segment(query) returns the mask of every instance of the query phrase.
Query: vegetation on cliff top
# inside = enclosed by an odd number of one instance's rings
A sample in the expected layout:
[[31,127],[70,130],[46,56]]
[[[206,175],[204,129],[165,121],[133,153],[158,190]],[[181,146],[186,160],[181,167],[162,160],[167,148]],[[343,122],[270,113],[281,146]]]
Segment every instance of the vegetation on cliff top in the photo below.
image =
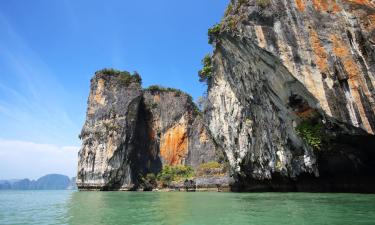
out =
[[199,77],[199,81],[202,82],[207,82],[212,78],[213,68],[211,56],[210,54],[207,54],[202,61],[202,65],[203,67],[198,73]]
[[168,88],[158,85],[152,85],[145,89],[145,90],[153,93],[160,92],[171,92],[175,93],[175,96],[178,97],[183,95],[187,96],[187,101],[193,108],[193,112],[196,114],[201,114],[201,113],[198,107],[194,101],[191,95],[188,94],[179,89],[171,88],[168,87]]
[[117,79],[119,83],[127,86],[131,84],[131,83],[135,83],[142,84],[142,81],[141,76],[137,73],[139,72],[134,72],[133,74],[129,73],[131,72],[125,71],[116,70],[112,68],[106,68],[96,72],[95,74],[114,75],[118,76]]
[[150,86],[144,90],[149,91],[153,93],[158,92],[174,92],[176,96],[179,96],[184,94],[187,95],[186,93],[179,89],[173,88],[165,87],[158,85],[152,85]]
[[219,23],[208,29],[209,44],[212,44],[216,38],[217,38],[220,33],[221,29],[221,24]]

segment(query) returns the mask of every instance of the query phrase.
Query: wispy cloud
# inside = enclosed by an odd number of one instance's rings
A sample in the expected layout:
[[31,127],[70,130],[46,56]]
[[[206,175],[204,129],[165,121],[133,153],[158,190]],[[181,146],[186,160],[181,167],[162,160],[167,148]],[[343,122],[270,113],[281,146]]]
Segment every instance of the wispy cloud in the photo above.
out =
[[56,75],[36,52],[31,48],[27,44],[17,33],[4,15],[0,14],[0,31],[2,35],[0,37],[0,64],[2,68],[0,71],[0,125],[1,123],[0,137],[15,137],[18,139],[35,140],[44,142],[61,143],[78,143],[76,137],[79,130],[78,125],[73,122],[69,114],[69,110],[64,107],[64,102],[69,101],[69,95],[59,81]]
[[0,157],[1,161],[0,166],[0,179],[27,178],[35,179],[49,173],[55,173],[64,174],[70,176],[75,176],[76,172],[78,147],[74,146],[60,146],[48,144],[44,144],[14,140],[8,140],[0,139]]

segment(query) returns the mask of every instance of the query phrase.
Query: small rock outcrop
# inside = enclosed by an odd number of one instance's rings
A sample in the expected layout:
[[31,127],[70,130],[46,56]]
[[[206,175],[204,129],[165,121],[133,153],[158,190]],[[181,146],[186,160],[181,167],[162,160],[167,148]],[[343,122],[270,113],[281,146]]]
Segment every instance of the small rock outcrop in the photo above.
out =
[[135,190],[139,187],[143,177],[150,172],[156,174],[161,171],[163,165],[186,165],[196,168],[202,163],[215,160],[217,155],[215,146],[206,129],[199,111],[193,102],[190,96],[178,90],[153,86],[145,90],[141,89],[141,78],[136,74],[111,70],[103,70],[96,73],[91,82],[91,88],[88,103],[87,118],[81,133],[82,147],[79,153],[79,160],[77,180],[78,188],[82,190]]

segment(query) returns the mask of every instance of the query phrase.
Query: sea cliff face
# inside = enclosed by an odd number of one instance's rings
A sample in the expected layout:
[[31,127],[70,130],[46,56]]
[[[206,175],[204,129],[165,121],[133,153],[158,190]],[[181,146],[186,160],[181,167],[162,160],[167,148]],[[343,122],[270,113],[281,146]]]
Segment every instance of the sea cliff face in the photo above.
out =
[[[318,191],[375,192],[375,136],[375,63],[375,10],[372,1],[268,0],[232,0],[221,23],[209,30],[209,39],[215,48],[213,54],[205,60],[205,69],[200,75],[208,87],[205,105],[202,113],[197,109],[190,96],[178,90],[154,86],[142,90],[140,75],[110,70],[103,70],[96,73],[92,80],[86,121],[80,136],[83,143],[79,155],[77,183],[80,190],[136,190],[141,186],[145,176],[159,173],[164,166],[190,165],[197,172],[194,181],[186,181],[189,188],[229,186],[235,191]],[[214,165],[218,176],[199,176],[202,164]],[[229,166],[224,170],[214,162],[219,162]],[[175,187],[183,188],[180,183]]]
[[208,80],[208,105],[205,111],[209,128],[219,146],[224,149],[231,165],[233,175],[237,181],[237,190],[338,190],[349,191],[369,185],[367,191],[371,191],[373,177],[369,169],[375,168],[373,162],[375,143],[372,135],[374,124],[374,60],[373,29],[368,25],[369,15],[374,13],[372,3],[364,1],[346,1],[330,4],[326,1],[232,1],[222,22],[215,30],[211,30],[210,39],[215,48],[212,58],[213,71]]
[[374,2],[367,0],[346,0],[338,1],[316,0],[311,1],[305,0],[283,0],[279,1],[263,0],[241,0],[231,2],[222,23],[222,30],[226,30],[248,39],[261,49],[270,53],[279,59],[284,67],[299,81],[303,84],[311,94],[315,97],[326,114],[342,121],[364,129],[369,133],[374,133],[375,129],[374,103],[375,65],[375,7]]
[[200,114],[190,96],[178,90],[154,86],[146,90],[141,89],[139,78],[126,72],[121,72],[109,70],[104,70],[96,73],[91,82],[91,88],[88,103],[87,118],[81,133],[82,147],[79,153],[77,184],[80,189],[109,190],[132,190],[137,189],[145,176],[150,173],[158,174],[164,165],[186,165],[196,169],[202,163],[216,160],[216,153],[214,143],[209,136]]

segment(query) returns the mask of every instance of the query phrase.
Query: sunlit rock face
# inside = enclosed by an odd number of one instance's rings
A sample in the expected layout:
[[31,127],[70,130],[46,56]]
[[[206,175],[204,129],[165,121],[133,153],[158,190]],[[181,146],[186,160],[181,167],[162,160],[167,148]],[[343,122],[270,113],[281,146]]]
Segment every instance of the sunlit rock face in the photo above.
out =
[[262,0],[246,0],[244,1],[232,1],[231,6],[232,10],[228,11],[223,23],[224,29],[228,29],[250,39],[254,44],[276,56],[294,77],[300,81],[317,100],[326,114],[333,117],[364,129],[371,134],[375,132],[375,118],[374,114],[375,106],[374,98],[375,72],[375,12],[374,3],[368,0],[284,0],[278,1]]
[[86,121],[80,137],[83,143],[79,155],[77,183],[80,189],[111,190],[135,190],[147,173],[158,173],[164,165],[189,165],[196,169],[203,163],[214,161],[228,161],[231,178],[225,177],[196,177],[196,186],[207,187],[233,184],[232,190],[256,191],[260,190],[283,191],[346,191],[375,192],[375,141],[374,137],[375,125],[374,87],[375,83],[375,10],[371,0],[232,0],[218,31],[211,34],[210,39],[215,47],[212,57],[212,73],[208,80],[207,100],[203,114],[199,112],[189,96],[181,91],[165,88],[151,88],[144,91],[137,80],[129,82],[116,75],[97,73],[92,80]]
[[135,142],[135,136],[138,113],[142,98],[142,90],[140,84],[135,82],[128,85],[124,84],[120,81],[118,76],[99,73],[91,81],[91,87],[88,101],[87,118],[81,133],[82,147],[79,153],[77,184],[80,189],[100,189],[104,188],[109,189],[124,187],[125,188],[131,188],[134,178],[131,164],[136,147]]
[[150,137],[153,144],[152,148],[158,149],[163,164],[172,165],[188,165],[194,168],[203,163],[215,160],[216,154],[215,147],[203,123],[203,119],[195,105],[192,101],[191,97],[183,93],[176,91],[155,91],[147,90],[144,94],[144,102],[150,113],[150,118],[148,121],[150,128]]
[[[375,64],[374,45],[374,28],[371,19],[375,13],[372,2],[366,1],[301,1],[288,0],[274,1],[246,0],[244,1],[232,1],[220,26],[220,32],[211,35],[215,50],[212,57],[213,67],[212,77],[208,81],[208,105],[205,112],[209,129],[216,142],[225,152],[240,188],[267,190],[339,190],[348,191],[368,185],[369,189],[374,186],[371,171],[375,167],[373,162],[375,145],[373,133],[375,128],[374,99]],[[302,136],[297,134],[297,127],[306,120],[321,124],[322,145],[319,150],[313,148]]]
[[158,173],[164,165],[186,165],[196,168],[203,163],[215,160],[217,156],[214,143],[210,137],[203,123],[202,116],[189,95],[174,89],[165,89],[143,90],[139,82],[132,81],[123,83],[125,79],[119,75],[109,74],[98,72],[91,81],[90,95],[88,101],[87,118],[81,133],[82,147],[79,153],[77,184],[80,190],[132,190],[138,187],[143,177],[149,173]]

